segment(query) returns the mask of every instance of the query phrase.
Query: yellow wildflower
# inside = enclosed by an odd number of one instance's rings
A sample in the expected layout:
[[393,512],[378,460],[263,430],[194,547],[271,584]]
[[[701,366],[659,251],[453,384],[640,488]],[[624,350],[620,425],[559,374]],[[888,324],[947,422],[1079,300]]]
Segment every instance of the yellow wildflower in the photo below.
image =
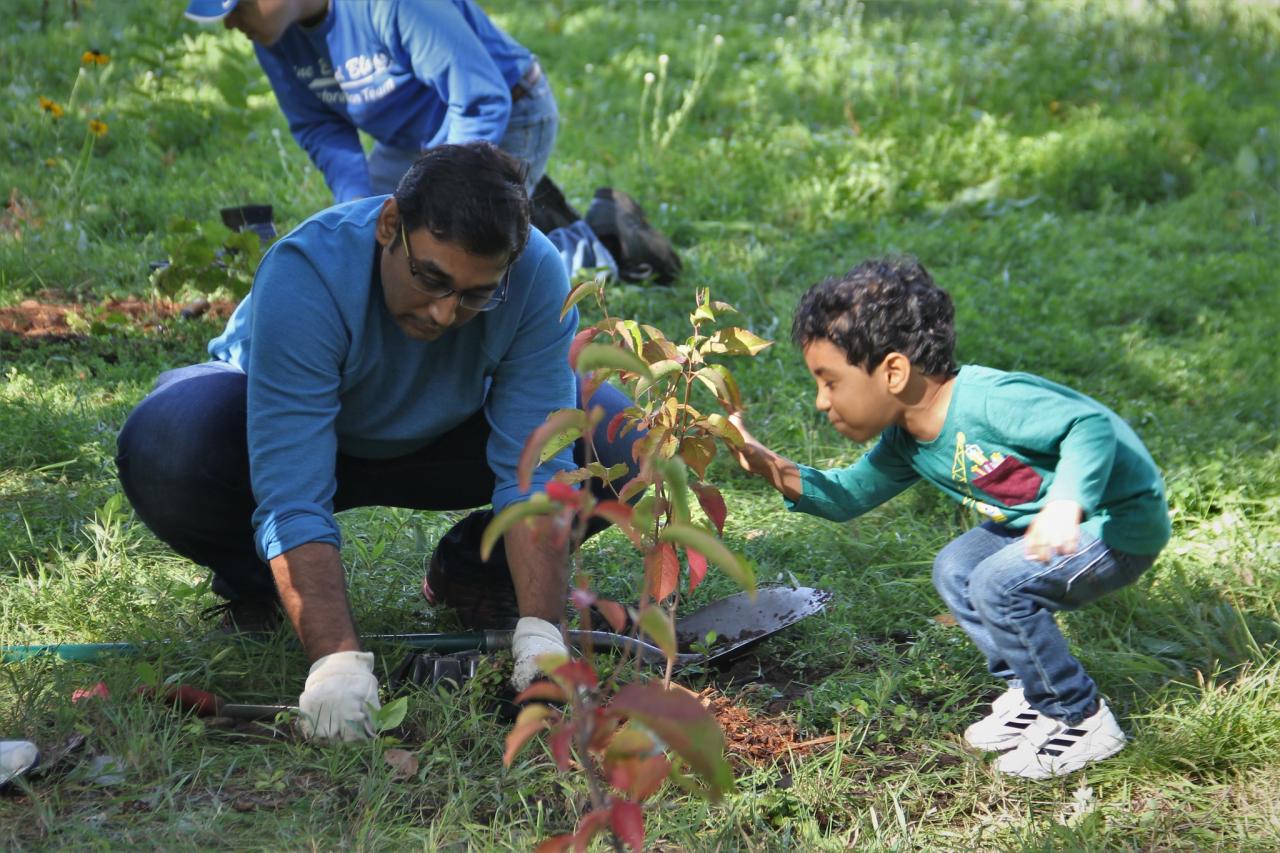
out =
[[97,119],[90,119],[88,123],[88,129],[94,136],[100,138],[106,135],[108,131],[108,124]]
[[44,162],[45,166],[51,169],[56,168],[59,164],[57,158],[50,157],[46,158]]
[[39,99],[39,103],[42,110],[48,113],[55,119],[60,118],[64,112],[62,107],[57,103],[45,97],[41,96]]
[[82,54],[81,61],[82,65],[88,66],[93,65],[105,66],[110,60],[110,56],[95,49],[91,49],[86,51]]

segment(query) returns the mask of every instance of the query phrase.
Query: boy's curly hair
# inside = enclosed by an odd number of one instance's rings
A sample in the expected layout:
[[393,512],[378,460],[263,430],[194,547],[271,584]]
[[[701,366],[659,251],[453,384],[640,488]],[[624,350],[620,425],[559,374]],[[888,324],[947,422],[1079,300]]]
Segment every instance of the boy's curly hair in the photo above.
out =
[[948,292],[936,286],[926,269],[913,258],[883,258],[867,260],[842,277],[828,279],[812,286],[801,299],[793,316],[792,341],[801,349],[818,340],[826,340],[843,350],[849,363],[872,372],[892,352],[901,352],[923,374],[946,376],[956,374],[955,353],[954,306]]

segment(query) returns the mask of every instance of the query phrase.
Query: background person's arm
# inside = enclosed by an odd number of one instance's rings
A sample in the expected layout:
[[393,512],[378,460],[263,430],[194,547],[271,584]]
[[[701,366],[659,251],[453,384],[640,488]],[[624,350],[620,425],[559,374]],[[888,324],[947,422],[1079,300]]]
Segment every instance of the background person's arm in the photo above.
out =
[[414,76],[433,89],[447,102],[447,143],[460,143],[483,139],[498,144],[504,136],[511,113],[510,88],[485,47],[452,3],[401,2],[397,5],[396,23],[400,40],[412,64]]
[[[288,122],[291,133],[323,175],[337,203],[355,200],[372,194],[366,159],[357,128],[343,115],[322,103],[319,96],[308,88],[285,63],[268,50],[258,47],[256,53],[274,91],[278,103]],[[341,97],[344,91],[336,83],[320,90]]]

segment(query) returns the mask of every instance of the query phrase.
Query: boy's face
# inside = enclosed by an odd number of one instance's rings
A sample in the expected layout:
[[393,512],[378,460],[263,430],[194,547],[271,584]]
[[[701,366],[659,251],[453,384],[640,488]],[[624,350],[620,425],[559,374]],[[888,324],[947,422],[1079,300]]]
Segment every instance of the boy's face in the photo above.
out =
[[817,384],[816,408],[825,413],[831,423],[839,433],[855,441],[865,442],[874,438],[895,422],[898,401],[889,389],[890,382],[886,372],[887,360],[870,373],[858,366],[849,364],[843,351],[827,340],[815,340],[804,348],[804,359]]

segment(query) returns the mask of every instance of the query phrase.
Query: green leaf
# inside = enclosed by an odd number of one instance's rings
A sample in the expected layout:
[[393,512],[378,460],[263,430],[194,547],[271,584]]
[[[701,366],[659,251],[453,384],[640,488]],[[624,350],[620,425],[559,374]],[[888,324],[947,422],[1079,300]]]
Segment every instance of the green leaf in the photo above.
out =
[[502,536],[518,522],[528,518],[556,513],[561,509],[559,504],[550,500],[544,492],[537,492],[528,500],[511,504],[495,516],[485,529],[481,542],[481,558],[487,561],[497,541]]
[[697,550],[728,575],[743,589],[748,591],[754,597],[756,586],[755,572],[749,561],[733,552],[719,539],[708,531],[692,525],[673,522],[660,533],[660,540],[677,544]]
[[745,442],[740,431],[723,415],[714,413],[707,416],[705,420],[699,421],[695,425],[718,437],[735,447],[740,448],[744,446]]
[[634,387],[634,393],[636,397],[646,392],[668,376],[680,372],[682,366],[679,362],[668,359],[662,359],[650,365],[651,376],[647,378],[641,378]]
[[643,609],[637,623],[644,633],[652,639],[655,644],[660,647],[668,659],[673,659],[678,652],[674,625],[670,617],[663,608],[650,606]]
[[707,354],[749,355],[753,356],[773,344],[766,340],[745,329],[735,327],[716,331],[700,348],[700,352]]
[[551,413],[543,423],[527,439],[517,466],[517,478],[520,489],[525,492],[530,489],[535,468],[552,457],[582,434],[586,426],[587,414],[580,409],[560,409]]
[[660,458],[655,460],[653,464],[660,472],[665,482],[665,493],[672,506],[672,516],[678,522],[687,522],[690,517],[690,506],[689,502],[687,468],[683,460],[679,458]]
[[635,353],[615,346],[594,343],[584,346],[578,358],[578,372],[584,373],[597,369],[610,369],[634,373],[652,381],[653,377],[650,367]]
[[634,683],[624,686],[610,706],[611,710],[622,713],[646,726],[676,752],[707,785],[712,798],[716,800],[735,787],[732,772],[724,756],[724,735],[716,720],[697,698],[684,690],[665,690],[657,681],[644,684]]
[[681,457],[685,462],[697,475],[699,479],[704,479],[708,467],[716,454],[716,445],[713,438],[704,436],[688,436],[681,442],[680,453]]
[[573,289],[565,301],[560,314],[560,320],[563,321],[573,306],[589,295],[599,294],[602,290],[604,282],[602,279],[594,278],[580,284]]
[[372,721],[376,731],[381,732],[394,728],[400,725],[406,716],[408,708],[408,697],[404,696],[372,712]]

